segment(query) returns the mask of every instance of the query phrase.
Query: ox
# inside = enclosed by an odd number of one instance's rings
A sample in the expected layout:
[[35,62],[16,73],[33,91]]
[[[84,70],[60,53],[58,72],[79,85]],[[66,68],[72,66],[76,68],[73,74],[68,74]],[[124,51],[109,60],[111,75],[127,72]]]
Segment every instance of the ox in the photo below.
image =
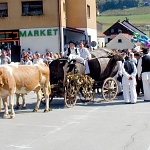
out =
[[50,75],[49,67],[44,64],[40,64],[36,65],[1,65],[0,68],[0,98],[2,98],[4,107],[4,113],[3,117],[6,118],[8,115],[8,108],[7,99],[9,96],[10,110],[11,110],[10,115],[11,119],[15,117],[14,107],[13,109],[14,103],[14,99],[15,93],[18,94],[24,94],[28,93],[32,91],[35,91],[37,95],[37,101],[34,111],[37,111],[39,107],[41,99],[41,89],[42,87],[45,96],[46,102],[46,104],[44,112],[46,112],[50,110],[49,107],[49,96],[51,91],[50,90],[50,83],[49,79]]

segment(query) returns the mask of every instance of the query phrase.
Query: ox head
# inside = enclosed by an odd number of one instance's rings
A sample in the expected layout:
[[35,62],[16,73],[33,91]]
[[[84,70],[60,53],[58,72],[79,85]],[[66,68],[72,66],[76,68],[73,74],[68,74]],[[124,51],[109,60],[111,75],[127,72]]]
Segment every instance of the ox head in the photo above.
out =
[[123,61],[123,56],[118,54],[116,54],[113,56],[113,60],[117,62],[118,61]]
[[49,66],[50,70],[50,80],[51,84],[56,84],[60,81],[62,80],[63,82],[64,76],[64,69],[63,68],[67,62],[67,59],[55,59],[57,60],[53,60],[50,64]]

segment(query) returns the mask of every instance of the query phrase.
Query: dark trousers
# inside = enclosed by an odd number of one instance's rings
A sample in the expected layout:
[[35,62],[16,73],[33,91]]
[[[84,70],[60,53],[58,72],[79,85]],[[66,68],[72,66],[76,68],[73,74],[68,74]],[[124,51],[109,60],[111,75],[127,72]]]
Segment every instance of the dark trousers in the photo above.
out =
[[143,86],[142,79],[140,80],[139,81],[138,76],[136,76],[137,85],[136,88],[137,95],[141,94],[139,93],[142,92],[144,94]]

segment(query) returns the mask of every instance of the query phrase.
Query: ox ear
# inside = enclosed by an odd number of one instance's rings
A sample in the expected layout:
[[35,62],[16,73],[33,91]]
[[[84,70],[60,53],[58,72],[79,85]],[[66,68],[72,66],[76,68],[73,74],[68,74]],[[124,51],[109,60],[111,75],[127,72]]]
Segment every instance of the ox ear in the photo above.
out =
[[0,75],[2,75],[2,71],[0,71]]

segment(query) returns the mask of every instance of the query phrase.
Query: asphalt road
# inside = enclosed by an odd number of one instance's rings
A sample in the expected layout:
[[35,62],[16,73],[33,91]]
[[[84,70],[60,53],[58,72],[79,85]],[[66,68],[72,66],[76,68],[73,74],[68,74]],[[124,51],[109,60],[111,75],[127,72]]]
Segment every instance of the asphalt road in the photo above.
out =
[[39,111],[35,113],[32,111],[35,105],[36,99],[36,95],[32,92],[26,96],[27,104],[27,109],[25,110],[20,109],[15,111],[16,115],[15,119],[2,119],[3,109],[0,115],[0,150],[20,150],[24,149],[35,150],[150,150],[150,102],[143,102],[143,97],[138,97],[138,104],[124,104],[122,96],[118,97],[113,101],[108,103],[108,102],[101,101],[101,98],[96,98],[97,102],[91,103],[83,104],[79,102],[77,105],[72,108],[65,108],[63,99],[55,99],[51,105],[52,111],[47,113],[43,113],[44,106],[42,104]]

